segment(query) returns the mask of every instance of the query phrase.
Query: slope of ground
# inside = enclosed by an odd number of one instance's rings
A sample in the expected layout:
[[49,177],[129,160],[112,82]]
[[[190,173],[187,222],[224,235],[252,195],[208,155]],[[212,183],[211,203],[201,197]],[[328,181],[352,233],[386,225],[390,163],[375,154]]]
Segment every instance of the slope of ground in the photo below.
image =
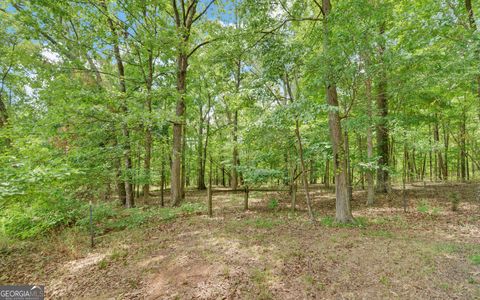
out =
[[[330,299],[480,299],[480,210],[475,195],[477,187],[472,184],[442,185],[431,184],[407,187],[408,213],[403,212],[401,191],[395,190],[388,196],[378,197],[375,207],[365,207],[365,194],[361,191],[355,192],[353,204],[354,214],[358,222],[351,226],[337,226],[332,220],[334,202],[333,193],[318,189],[313,192],[318,224],[310,223],[302,206],[295,212],[290,211],[287,194],[251,192],[250,212],[242,212],[243,194],[217,194],[214,198],[214,218],[209,218],[203,214],[184,215],[168,221],[156,221],[138,228],[112,232],[97,238],[97,247],[91,251],[86,233],[69,230],[41,240],[16,244],[3,252],[0,267],[0,283],[32,283],[45,284],[48,298],[83,299]],[[187,200],[192,202],[205,201],[205,193],[191,192]],[[454,192],[461,199],[457,213],[450,210]],[[299,203],[303,204],[303,196],[299,195]]]

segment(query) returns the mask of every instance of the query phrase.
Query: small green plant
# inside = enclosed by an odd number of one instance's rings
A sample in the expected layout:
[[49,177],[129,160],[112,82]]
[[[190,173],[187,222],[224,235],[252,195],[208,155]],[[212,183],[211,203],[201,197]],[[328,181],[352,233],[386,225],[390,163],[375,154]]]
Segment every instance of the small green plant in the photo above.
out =
[[440,289],[441,287],[442,289],[447,291],[448,290],[450,289],[450,285],[447,283],[441,283],[440,285]]
[[125,249],[115,249],[117,250],[113,251],[109,258],[110,258],[111,261],[118,261],[123,259],[127,257],[128,253],[129,252]]
[[274,198],[271,198],[273,199],[269,199],[271,200],[269,201],[267,206],[269,210],[276,210],[278,208],[279,204],[278,200]]
[[458,211],[459,206],[460,202],[460,198],[458,193],[456,192],[452,192],[450,195],[451,206],[451,210],[455,212],[456,211]]
[[460,250],[459,246],[454,244],[448,243],[440,243],[436,245],[435,245],[434,249],[436,252],[443,253],[447,253],[451,254],[452,253],[459,252]]
[[480,265],[480,254],[475,254],[471,256],[470,257],[470,261],[475,265]]
[[425,200],[422,200],[417,207],[417,211],[423,213],[428,213],[430,211],[430,207],[429,203]]
[[257,228],[270,229],[279,224],[279,221],[274,220],[266,218],[256,218],[258,219],[250,220],[249,220],[245,222],[249,225],[252,225]]
[[106,269],[108,266],[109,265],[109,261],[106,259],[102,259],[98,264],[98,268],[101,269]]
[[379,280],[379,282],[386,286],[388,286],[390,284],[390,280],[389,278],[385,276],[381,276]]

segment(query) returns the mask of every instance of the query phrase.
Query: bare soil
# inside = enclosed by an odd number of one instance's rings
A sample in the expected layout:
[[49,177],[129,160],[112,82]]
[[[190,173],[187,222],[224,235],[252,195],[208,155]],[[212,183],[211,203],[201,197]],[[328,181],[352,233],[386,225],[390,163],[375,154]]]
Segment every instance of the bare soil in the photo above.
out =
[[[365,207],[365,191],[355,191],[352,205],[357,224],[352,226],[340,226],[332,222],[335,204],[333,192],[314,187],[313,200],[318,223],[312,225],[305,210],[303,194],[298,196],[298,211],[291,212],[287,193],[281,192],[250,192],[250,211],[243,212],[243,194],[214,194],[214,218],[209,218],[204,214],[193,214],[168,221],[153,222],[139,228],[113,232],[98,238],[96,247],[92,250],[88,246],[88,235],[71,229],[62,231],[43,239],[15,244],[1,254],[0,283],[26,283],[45,284],[48,299],[480,299],[480,266],[475,258],[480,255],[480,205],[477,201],[478,184],[421,184],[407,186],[408,212],[403,211],[401,190],[395,189],[388,195],[377,196],[375,207]],[[206,202],[205,192],[190,192],[186,201]],[[460,199],[459,210],[455,212],[451,210],[452,193],[457,193]]]

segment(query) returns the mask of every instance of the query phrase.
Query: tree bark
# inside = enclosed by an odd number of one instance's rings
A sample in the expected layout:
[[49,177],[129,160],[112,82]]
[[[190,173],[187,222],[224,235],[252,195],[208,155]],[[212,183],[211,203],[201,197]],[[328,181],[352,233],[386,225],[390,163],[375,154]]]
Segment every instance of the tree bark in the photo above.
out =
[[461,181],[465,181],[467,177],[466,166],[466,115],[465,108],[463,108],[462,117],[460,124],[460,173]]
[[238,150],[237,146],[238,138],[237,134],[238,128],[238,110],[234,110],[233,123],[233,144],[232,159],[231,180],[231,189],[236,190],[238,186],[238,173],[237,169],[238,163]]
[[182,152],[181,173],[181,199],[184,200],[185,198],[186,184],[187,180],[186,167],[186,146],[187,148],[186,139],[187,134],[186,129],[186,119],[182,127],[183,132],[182,145]]
[[[470,27],[473,32],[477,32],[477,28],[475,16],[472,5],[471,0],[465,0],[465,7],[468,15],[468,19]],[[477,111],[479,122],[480,120],[480,74],[476,75],[477,92],[478,106]],[[476,51],[480,53],[480,46],[477,46]]]
[[[367,78],[365,82],[366,89],[367,107],[368,126],[367,129],[367,159],[369,163],[373,161],[373,142],[372,125],[371,127],[373,114],[372,113],[372,106],[371,83],[371,79]],[[372,169],[368,169],[366,173],[367,183],[367,205],[370,206],[374,204],[374,172]]]
[[[124,67],[119,48],[117,32],[112,19],[109,16],[107,5],[103,2],[101,2],[107,16],[108,25],[113,36],[115,37],[113,41],[113,47],[119,79],[119,89],[122,95],[121,108],[126,117],[128,114],[128,109],[126,95],[126,87]],[[134,192],[132,186],[132,182],[131,178],[132,174],[132,161],[131,157],[130,134],[127,123],[124,121],[122,124],[122,128],[124,151],[124,160],[126,177],[125,184],[125,192],[126,198],[125,203],[125,207],[130,208],[134,206]]]
[[176,106],[176,119],[173,125],[173,136],[172,155],[171,178],[171,206],[178,206],[182,199],[181,163],[182,161],[182,146],[185,105],[186,79],[188,60],[186,54],[180,53],[177,58],[177,91],[179,95]]
[[[174,20],[176,28],[180,37],[179,44],[177,48],[177,82],[176,86],[178,95],[176,106],[176,119],[173,123],[173,137],[172,154],[171,177],[171,206],[178,206],[182,199],[182,171],[181,173],[183,142],[182,144],[185,121],[185,111],[186,107],[185,100],[188,63],[188,58],[193,52],[188,53],[187,48],[192,25],[201,15],[195,17],[198,1],[193,1],[189,3],[182,1],[177,5],[177,0],[172,0],[172,5],[174,16]],[[178,5],[181,6],[179,10]]]
[[[387,193],[389,189],[389,173],[388,169],[389,163],[389,136],[387,120],[388,112],[387,87],[387,77],[385,68],[383,63],[378,84],[377,107],[379,115],[379,120],[377,124],[377,152],[379,157],[377,175],[377,191],[381,193]],[[378,54],[381,61],[384,62],[385,43],[381,41]],[[385,23],[381,23],[379,34],[383,35],[385,31]]]
[[204,190],[206,189],[205,182],[205,163],[203,153],[203,132],[204,124],[203,107],[202,102],[199,106],[199,125],[198,130],[197,153],[197,165],[198,171],[197,169],[198,174],[197,181],[197,189],[200,190]]
[[[327,93],[326,98],[326,102],[330,107],[328,115],[328,119],[331,142],[333,147],[335,183],[336,193],[336,221],[340,223],[345,223],[353,221],[348,193],[348,177],[347,162],[344,149],[343,142],[341,123],[339,112],[339,106],[336,86],[332,79],[333,75],[332,67],[329,66],[326,79],[326,89]],[[325,53],[329,53],[329,23],[328,23],[331,6],[330,0],[323,0],[322,4],[324,32],[323,44]]]
[[151,92],[153,83],[153,57],[152,52],[150,49],[148,60],[148,74],[146,80],[147,95],[146,100],[146,105],[148,116],[149,121],[145,129],[145,147],[144,168],[147,182],[143,186],[143,195],[146,201],[148,200],[150,195],[150,182],[152,147],[153,142],[152,135],[150,120],[151,120],[152,106],[152,96]]

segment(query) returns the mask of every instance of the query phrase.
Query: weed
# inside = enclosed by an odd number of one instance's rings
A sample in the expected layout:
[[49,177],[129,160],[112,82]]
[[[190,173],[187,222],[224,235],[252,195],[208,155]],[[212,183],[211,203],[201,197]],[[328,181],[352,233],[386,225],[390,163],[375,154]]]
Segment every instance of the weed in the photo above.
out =
[[386,286],[388,286],[390,284],[390,280],[389,278],[385,276],[381,276],[379,280],[380,283]]
[[475,265],[480,265],[480,254],[475,254],[469,257],[469,258],[471,262]]
[[269,276],[268,271],[255,268],[257,269],[254,269],[251,275],[252,280],[256,285],[259,290],[258,295],[254,298],[259,299],[272,299],[273,297],[271,293],[268,288],[267,281]]
[[109,261],[106,259],[102,259],[98,264],[98,268],[101,269],[106,269],[108,266],[109,265]]
[[128,253],[129,252],[125,249],[116,249],[115,252],[114,250],[110,256],[110,260],[112,261],[116,261],[121,260],[127,257]]
[[430,211],[430,207],[429,203],[425,200],[422,200],[417,207],[417,211],[423,213],[428,213]]
[[455,212],[456,211],[458,211],[459,204],[460,202],[460,198],[458,193],[456,192],[452,192],[450,195],[451,206],[451,210]]
[[446,291],[450,289],[450,285],[447,283],[441,283],[440,285],[440,289],[441,288]]
[[458,246],[454,244],[448,243],[441,243],[436,245],[435,245],[434,249],[436,252],[443,253],[454,253],[459,251],[460,250]]
[[279,204],[278,200],[274,198],[270,199],[267,205],[268,209],[271,210],[276,210],[278,208]]
[[264,229],[270,229],[274,227],[275,226],[280,224],[280,222],[279,220],[275,220],[268,218],[257,218],[253,219],[250,219],[245,221],[245,224],[248,225],[253,226],[257,228]]

